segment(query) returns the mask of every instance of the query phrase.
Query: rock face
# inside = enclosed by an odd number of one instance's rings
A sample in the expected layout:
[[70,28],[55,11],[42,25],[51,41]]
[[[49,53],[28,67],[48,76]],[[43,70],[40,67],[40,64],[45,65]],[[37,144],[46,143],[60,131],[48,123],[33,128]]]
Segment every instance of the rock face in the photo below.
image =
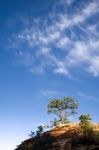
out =
[[[58,141],[54,143],[53,144],[52,148],[48,149],[49,150],[55,150],[57,149],[53,146],[57,144],[59,145],[59,149],[57,150],[71,150],[72,146],[72,142],[71,138],[69,138],[67,139],[56,140]],[[24,141],[21,145],[17,146],[19,147],[14,150],[32,150],[33,142],[34,141],[29,140],[31,141],[27,140],[29,141]],[[38,148],[38,150],[39,150],[39,149]]]
[[[51,130],[43,133],[43,134],[38,141],[37,137],[31,138],[21,143],[15,150],[57,150],[55,149],[60,150],[99,150],[99,145],[94,144],[94,142],[92,143],[87,144],[87,145],[78,141],[78,139],[81,139],[83,135],[82,131],[78,124],[64,124],[66,125],[62,125],[58,126]],[[34,144],[37,143],[37,140],[39,145],[39,143],[41,144],[39,148],[33,149]],[[45,145],[45,149],[44,147]],[[42,147],[44,148],[41,148]]]

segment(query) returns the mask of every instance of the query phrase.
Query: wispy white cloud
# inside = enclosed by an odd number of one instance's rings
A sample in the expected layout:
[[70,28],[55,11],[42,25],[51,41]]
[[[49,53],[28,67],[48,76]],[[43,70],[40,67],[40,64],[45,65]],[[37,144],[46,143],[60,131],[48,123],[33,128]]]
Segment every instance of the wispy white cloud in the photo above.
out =
[[99,56],[94,56],[92,59],[91,57],[90,64],[88,71],[94,75],[94,76],[98,76],[99,74]]
[[[93,1],[83,3],[83,5],[74,10],[71,14],[64,8],[63,12],[56,12],[56,9],[48,15],[48,18],[39,18],[35,20],[32,22],[30,27],[24,30],[17,34],[15,39],[17,39],[17,45],[19,44],[21,48],[25,47],[25,49],[21,50],[21,53],[19,52],[19,56],[22,55],[22,59],[26,61],[30,59],[31,65],[30,64],[31,68],[30,70],[34,73],[34,72],[41,73],[45,72],[47,67],[51,69],[53,73],[63,74],[68,76],[71,74],[72,68],[77,67],[75,68],[80,67],[94,76],[98,76],[99,74],[99,32],[98,27],[99,23],[97,17],[98,14],[99,16],[99,2],[95,0]],[[61,3],[57,4],[58,5],[64,5],[68,6],[66,8],[70,7],[75,1],[76,0],[62,0]],[[28,54],[25,51],[27,48]],[[19,50],[20,52],[19,47],[18,45],[18,52]],[[50,19],[50,24],[49,22]]]
[[79,95],[81,99],[83,100],[87,100],[90,101],[88,100],[93,101],[97,101],[98,99],[94,96],[86,94],[82,92],[78,92],[78,97]]
[[49,97],[56,96],[59,92],[55,90],[51,90],[48,89],[40,91],[41,95],[47,97]]
[[38,74],[42,74],[46,71],[44,71],[44,67],[41,63],[41,65],[39,65],[35,67],[31,67],[30,72],[37,75]]
[[83,12],[83,13],[86,17],[90,16],[94,13],[99,12],[98,8],[99,4],[99,3],[96,2],[98,1],[95,1],[91,2],[88,6],[84,8],[82,12]]

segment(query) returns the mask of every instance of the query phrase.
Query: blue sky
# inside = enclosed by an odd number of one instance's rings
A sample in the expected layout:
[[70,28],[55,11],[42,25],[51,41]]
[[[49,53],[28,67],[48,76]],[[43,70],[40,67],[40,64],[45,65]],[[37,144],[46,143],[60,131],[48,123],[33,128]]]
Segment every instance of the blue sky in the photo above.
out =
[[66,96],[71,96],[79,102],[78,115],[73,117],[70,119],[73,121],[78,121],[77,117],[81,114],[90,113],[94,122],[99,122],[98,116],[99,112],[98,106],[99,106],[99,58],[99,0],[28,0],[8,0],[1,0],[0,3],[0,123],[0,150],[12,150],[19,144],[28,137],[31,130],[35,130],[38,125],[48,122],[54,117],[53,115],[49,116],[47,113],[47,105],[49,100],[55,98],[62,98]]

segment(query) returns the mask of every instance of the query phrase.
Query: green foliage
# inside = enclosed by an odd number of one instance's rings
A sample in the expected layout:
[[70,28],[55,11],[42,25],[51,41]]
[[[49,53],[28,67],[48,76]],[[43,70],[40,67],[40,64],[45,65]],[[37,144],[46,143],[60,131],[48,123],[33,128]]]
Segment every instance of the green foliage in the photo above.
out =
[[35,136],[35,132],[31,131],[31,133],[29,135],[31,138]]
[[39,137],[42,135],[43,131],[43,127],[42,126],[38,126],[38,130],[36,132],[36,136]]
[[90,114],[84,114],[79,117],[80,123],[80,127],[82,128],[85,135],[85,136],[89,136],[87,135],[92,134],[92,127],[90,123],[91,119],[92,121]]
[[59,124],[59,120],[55,118],[54,119],[52,122],[52,124],[53,126],[57,126]]
[[48,113],[51,114],[51,113],[56,114],[59,118],[61,123],[65,123],[66,120],[69,120],[67,119],[69,115],[76,114],[77,113],[76,110],[78,107],[78,103],[71,97],[66,97],[60,100],[61,99],[54,99],[50,101],[49,100],[48,109]]
[[90,123],[90,122],[92,119],[90,115],[91,114],[84,114],[86,115],[81,115],[79,118],[81,124],[86,124]]
[[84,133],[83,137],[83,140],[82,141],[87,144],[87,143],[91,143],[95,141],[93,139],[94,131],[92,126],[91,123],[92,118],[91,118],[90,114],[84,114],[79,117],[80,122],[80,126],[83,130],[83,135]]

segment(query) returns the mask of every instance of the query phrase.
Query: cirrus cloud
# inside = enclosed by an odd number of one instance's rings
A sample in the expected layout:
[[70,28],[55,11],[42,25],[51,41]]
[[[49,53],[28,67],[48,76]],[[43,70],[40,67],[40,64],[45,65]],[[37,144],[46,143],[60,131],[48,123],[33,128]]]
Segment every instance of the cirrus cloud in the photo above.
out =
[[[30,71],[31,69],[33,74],[34,73],[42,73],[49,69],[54,73],[66,75],[70,76],[71,73],[72,75],[72,69],[81,67],[79,69],[84,70],[94,76],[99,76],[99,31],[98,27],[99,23],[97,16],[99,15],[99,2],[95,0],[93,1],[81,3],[82,6],[79,5],[76,10],[72,5],[74,2],[76,6],[76,2],[75,0],[71,0],[65,1],[63,0],[61,4],[59,3],[57,4],[58,8],[62,6],[64,8],[62,12],[58,11],[57,11],[56,7],[50,14],[46,17],[33,20],[30,27],[25,29],[14,35],[15,39],[17,42],[16,48],[18,45],[17,53],[18,55],[23,54],[22,55],[21,59],[26,60],[22,62],[29,62]],[[74,10],[71,12],[66,10],[70,7]]]

